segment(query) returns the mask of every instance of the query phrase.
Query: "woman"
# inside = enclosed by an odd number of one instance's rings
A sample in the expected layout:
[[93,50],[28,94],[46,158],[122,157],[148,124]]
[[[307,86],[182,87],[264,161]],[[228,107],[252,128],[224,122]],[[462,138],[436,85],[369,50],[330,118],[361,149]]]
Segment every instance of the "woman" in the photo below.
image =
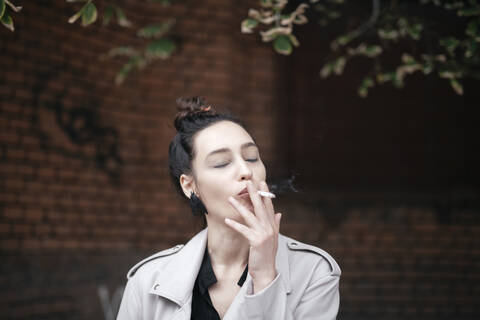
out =
[[271,198],[260,195],[259,191],[268,192],[265,167],[261,159],[257,145],[241,123],[231,115],[218,113],[200,98],[178,99],[180,110],[174,121],[177,133],[169,147],[169,165],[171,178],[178,191],[189,200],[193,212],[202,214],[208,226],[185,244],[162,251],[140,262],[129,271],[127,283],[117,319],[166,319],[170,320],[213,319],[237,320],[258,319],[286,320],[323,319],[336,319],[339,305],[339,279],[341,271],[334,259],[324,251],[279,234],[281,214],[275,213]]

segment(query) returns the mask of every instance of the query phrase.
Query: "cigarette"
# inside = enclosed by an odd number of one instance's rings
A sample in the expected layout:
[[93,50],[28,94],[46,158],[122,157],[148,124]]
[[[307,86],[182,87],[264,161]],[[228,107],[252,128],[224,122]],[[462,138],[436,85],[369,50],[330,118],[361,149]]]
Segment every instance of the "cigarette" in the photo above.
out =
[[275,194],[274,194],[270,192],[268,192],[257,190],[257,191],[261,196],[270,198],[274,198],[276,197]]

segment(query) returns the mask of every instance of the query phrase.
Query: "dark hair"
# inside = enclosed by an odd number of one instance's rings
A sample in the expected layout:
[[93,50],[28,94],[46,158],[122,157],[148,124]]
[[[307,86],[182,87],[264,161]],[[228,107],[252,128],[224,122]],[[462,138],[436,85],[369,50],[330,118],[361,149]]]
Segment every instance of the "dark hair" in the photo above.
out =
[[190,98],[178,98],[176,102],[178,106],[178,112],[174,120],[174,125],[177,131],[177,133],[169,145],[169,156],[168,161],[169,167],[169,171],[172,182],[177,190],[182,196],[186,197],[180,184],[180,176],[183,174],[193,174],[191,163],[195,157],[194,140],[195,135],[204,129],[220,121],[231,121],[245,128],[241,121],[229,112],[218,113],[211,105],[207,105],[203,97],[192,97]]

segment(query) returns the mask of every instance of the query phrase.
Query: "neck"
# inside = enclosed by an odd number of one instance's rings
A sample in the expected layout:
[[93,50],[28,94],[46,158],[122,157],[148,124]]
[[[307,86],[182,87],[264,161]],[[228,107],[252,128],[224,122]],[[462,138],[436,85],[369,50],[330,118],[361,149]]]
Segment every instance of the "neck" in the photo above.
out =
[[250,245],[247,239],[242,235],[228,226],[220,224],[224,221],[217,222],[215,221],[209,221],[208,225],[207,242],[208,250],[212,264],[212,266],[237,267],[244,268],[248,261]]

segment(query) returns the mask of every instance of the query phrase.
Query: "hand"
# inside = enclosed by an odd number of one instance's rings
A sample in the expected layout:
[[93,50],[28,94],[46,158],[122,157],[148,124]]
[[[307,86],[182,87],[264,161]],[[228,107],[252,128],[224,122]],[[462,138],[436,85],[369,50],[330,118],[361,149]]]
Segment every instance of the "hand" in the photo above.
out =
[[[233,229],[240,233],[249,241],[250,245],[248,264],[248,269],[253,281],[254,293],[259,291],[266,287],[274,280],[277,275],[275,264],[278,242],[278,236],[281,217],[281,213],[274,213],[272,199],[267,197],[261,197],[257,192],[257,190],[251,181],[247,181],[247,189],[253,205],[255,214],[250,211],[233,197],[229,197],[229,200],[232,205],[241,215],[244,219],[246,225],[230,219],[226,218],[225,223]],[[263,180],[260,184],[260,190],[265,191],[269,191],[266,183]]]

